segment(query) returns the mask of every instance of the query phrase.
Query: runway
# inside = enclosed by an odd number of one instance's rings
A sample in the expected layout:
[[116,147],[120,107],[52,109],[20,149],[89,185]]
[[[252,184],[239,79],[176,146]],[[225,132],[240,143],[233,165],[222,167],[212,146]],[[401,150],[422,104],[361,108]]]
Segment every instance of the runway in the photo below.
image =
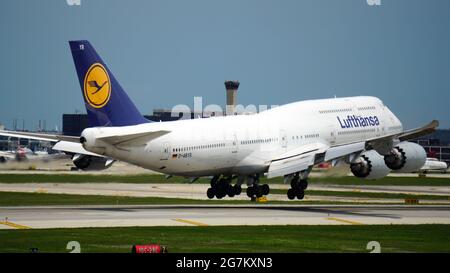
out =
[[227,225],[362,225],[385,224],[450,224],[450,206],[401,206],[369,205],[259,205],[167,205],[125,206],[54,206],[32,207],[0,207],[0,229],[42,228],[108,227],[149,226],[204,226]]
[[[207,200],[206,192],[209,186],[208,184],[187,184],[153,183],[149,184],[137,183],[138,184],[130,183],[0,183],[0,191],[9,192],[18,192],[62,194],[91,195],[119,196],[140,197],[156,197],[175,198]],[[374,203],[395,203],[399,204],[404,203],[404,199],[384,198],[348,197],[330,196],[308,195],[308,190],[330,191],[363,192],[378,192],[422,195],[420,194],[443,196],[442,200],[420,200],[421,204],[432,204],[437,202],[441,204],[450,204],[450,200],[446,200],[450,194],[450,186],[387,186],[365,185],[323,185],[311,183],[306,192],[305,200],[312,201]],[[287,197],[283,194],[271,194],[267,197],[272,201],[287,201]],[[288,189],[290,185],[282,184],[272,184],[270,189]],[[245,193],[238,196],[233,197],[234,200],[249,200]],[[225,200],[232,199],[225,196]]]

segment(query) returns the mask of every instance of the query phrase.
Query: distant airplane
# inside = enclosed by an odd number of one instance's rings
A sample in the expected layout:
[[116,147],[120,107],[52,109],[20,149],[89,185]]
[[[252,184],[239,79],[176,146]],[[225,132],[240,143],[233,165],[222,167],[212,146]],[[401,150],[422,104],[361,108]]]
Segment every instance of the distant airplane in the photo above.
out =
[[[53,148],[75,154],[74,161],[82,159],[103,158],[106,165],[119,160],[170,175],[178,175],[195,179],[199,177],[211,177],[211,185],[206,194],[210,198],[232,197],[241,193],[241,185],[246,182],[248,197],[259,197],[269,194],[269,185],[260,185],[260,176],[284,177],[284,181],[291,185],[287,195],[289,199],[303,199],[309,173],[315,164],[330,162],[334,165],[342,161],[349,163],[351,172],[357,177],[365,179],[376,179],[384,177],[392,170],[404,172],[418,171],[425,164],[426,154],[421,146],[408,140],[434,132],[439,122],[433,121],[424,127],[405,131],[400,121],[379,98],[365,96],[302,101],[281,106],[252,115],[236,115],[203,119],[182,120],[166,122],[151,122],[142,116],[105,64],[88,41],[69,41],[88,115],[89,125],[80,136],[70,136],[1,131],[0,135],[31,138],[57,142]],[[157,99],[163,93],[149,95],[149,99]],[[102,82],[102,86],[90,82]],[[238,181],[232,186],[233,179]]]
[[49,154],[45,151],[34,151],[26,147],[19,147],[17,150],[13,151],[0,151],[0,163],[5,163],[5,162],[14,160],[17,161],[21,161],[31,159],[45,159],[49,158]]
[[424,165],[423,166],[419,171],[419,173],[438,172],[446,173],[448,168],[448,166],[446,162],[440,161],[438,159],[434,158],[427,158]]

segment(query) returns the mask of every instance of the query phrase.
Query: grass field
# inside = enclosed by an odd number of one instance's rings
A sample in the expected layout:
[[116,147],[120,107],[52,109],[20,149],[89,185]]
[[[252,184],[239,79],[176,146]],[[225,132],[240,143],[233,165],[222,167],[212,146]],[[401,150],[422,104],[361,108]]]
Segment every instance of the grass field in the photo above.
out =
[[384,225],[366,226],[242,226],[210,227],[143,227],[121,228],[88,228],[66,229],[0,230],[0,252],[29,252],[29,248],[38,248],[40,252],[68,252],[65,247],[69,241],[78,241],[81,245],[81,252],[130,252],[132,244],[146,244],[155,243],[168,246],[169,252],[369,252],[366,248],[368,241],[378,241],[381,245],[381,252],[450,252],[450,225]]
[[[200,204],[209,205],[222,204],[234,204],[238,205],[253,204],[266,204],[268,203],[254,203],[249,200],[232,200],[234,199],[220,200],[215,199],[209,200],[200,200],[177,198],[151,197],[137,197],[115,196],[93,195],[60,194],[42,193],[13,192],[0,192],[0,206],[40,206],[63,205],[187,205]],[[332,201],[294,200],[290,201],[286,197],[286,201],[276,201],[270,200],[270,194],[268,204],[356,204],[358,202]],[[412,198],[422,200],[434,200],[437,205],[440,201],[449,200],[445,197],[435,196],[418,196],[412,195],[384,194],[374,198],[391,198],[395,199]],[[365,197],[365,193],[342,192],[337,192],[341,194],[336,196],[346,196],[347,193],[349,197]],[[318,191],[311,191],[312,195],[316,194],[325,196],[330,192]]]
[[[215,199],[211,200],[199,200],[176,198],[148,197],[100,196],[102,195],[83,195],[61,194],[35,193],[4,192],[0,192],[0,206],[18,206],[63,205],[167,205],[171,204],[176,205],[205,204],[203,205],[226,204],[265,204],[251,202],[250,199],[246,200],[219,200]],[[301,201],[270,201],[270,204],[355,204],[348,202]]]
[[[370,192],[348,191],[338,191],[316,190],[306,190],[305,194],[313,196],[320,196],[343,197],[347,197],[370,198],[374,198],[381,199],[379,198],[386,199],[384,198],[393,199],[404,199],[408,198],[426,200],[450,200],[450,196],[438,195],[433,195],[419,194],[421,195],[413,194],[396,193],[374,192]],[[278,189],[271,189],[270,194],[286,194],[288,190]]]
[[[107,182],[134,183],[188,183],[187,179],[180,177],[174,177],[167,179],[162,175],[152,175],[148,174],[132,175],[115,175],[93,174],[78,174],[74,175],[70,174],[3,174],[0,174],[0,183],[85,183],[94,182],[98,183]],[[405,185],[428,186],[450,186],[450,179],[426,177],[422,178],[416,177],[388,177],[378,180],[364,180],[350,176],[348,177],[310,177],[309,182],[313,184],[361,185],[363,184],[370,185]],[[282,178],[278,178],[268,179],[262,178],[260,183],[283,183]],[[201,178],[194,183],[209,183],[208,178]]]
[[[168,204],[179,205],[202,204],[208,205],[221,204],[267,204],[265,203],[254,203],[249,200],[219,200],[215,199],[209,200],[199,200],[176,198],[150,197],[136,197],[114,196],[90,195],[59,194],[37,193],[5,192],[0,192],[0,206],[34,206],[57,205],[170,205]],[[311,191],[306,194],[325,196],[329,194],[332,196],[348,197],[381,198],[395,199],[412,198],[422,200],[433,200],[439,203],[439,200],[446,201],[448,197],[435,196],[431,195],[429,196],[425,195],[423,196],[395,194],[381,194],[375,193],[376,197],[371,193],[343,192]],[[270,201],[270,194],[268,204],[357,204],[357,202],[323,201],[304,200],[300,201],[296,200],[291,201],[286,198],[286,201]],[[332,193],[338,193],[335,195]]]

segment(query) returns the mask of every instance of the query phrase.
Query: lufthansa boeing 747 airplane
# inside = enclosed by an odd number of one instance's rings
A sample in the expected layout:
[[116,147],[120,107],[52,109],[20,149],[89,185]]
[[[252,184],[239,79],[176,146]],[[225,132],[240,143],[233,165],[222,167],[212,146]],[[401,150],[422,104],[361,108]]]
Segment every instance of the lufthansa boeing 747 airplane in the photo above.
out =
[[6,131],[0,131],[0,135],[51,141],[56,142],[54,149],[74,154],[73,161],[81,165],[89,165],[93,158],[102,158],[105,165],[109,167],[116,159],[169,175],[177,175],[195,179],[199,177],[211,177],[211,185],[206,194],[210,198],[232,197],[241,193],[241,184],[247,184],[247,196],[260,197],[270,192],[269,185],[259,185],[260,177],[284,177],[285,182],[291,185],[287,195],[289,199],[303,199],[309,173],[314,165],[323,162],[346,162],[355,176],[364,179],[377,179],[386,176],[390,171],[407,172],[417,171],[425,164],[426,154],[423,148],[410,140],[433,132],[438,125],[436,120],[421,128],[405,131],[400,121],[379,98],[365,96],[302,101],[292,103],[251,115],[237,115],[165,122],[152,122],[144,118],[122,88],[106,65],[88,41],[69,41],[89,120],[89,125],[80,136],[68,136]]

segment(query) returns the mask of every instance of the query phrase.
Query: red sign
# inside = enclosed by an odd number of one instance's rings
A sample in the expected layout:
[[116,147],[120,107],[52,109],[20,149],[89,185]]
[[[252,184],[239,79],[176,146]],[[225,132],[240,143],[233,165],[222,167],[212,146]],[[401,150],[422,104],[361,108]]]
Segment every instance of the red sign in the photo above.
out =
[[156,244],[151,244],[149,245],[134,245],[132,248],[132,253],[167,253],[167,248],[164,246],[163,246]]

